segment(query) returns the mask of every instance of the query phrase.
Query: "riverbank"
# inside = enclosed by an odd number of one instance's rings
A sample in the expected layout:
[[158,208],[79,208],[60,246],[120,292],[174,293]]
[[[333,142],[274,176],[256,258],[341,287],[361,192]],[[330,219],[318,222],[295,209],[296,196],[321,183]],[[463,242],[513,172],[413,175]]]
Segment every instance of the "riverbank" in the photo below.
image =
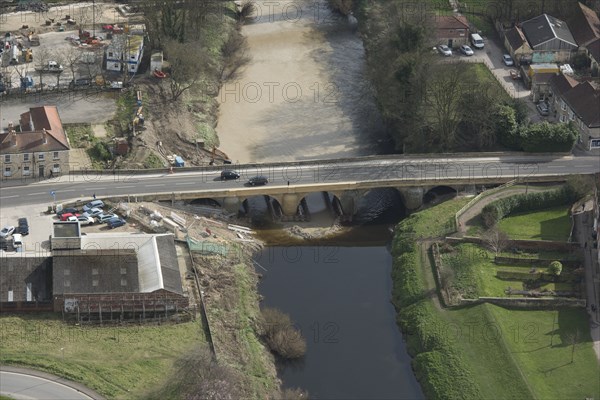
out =
[[[412,215],[397,226],[393,247],[394,262],[393,273],[394,287],[393,302],[398,312],[398,321],[407,339],[409,351],[414,358],[413,367],[427,397],[432,399],[551,398],[578,398],[598,396],[597,375],[599,371],[590,342],[587,319],[583,310],[569,309],[530,311],[515,311],[488,304],[482,304],[469,307],[446,309],[441,306],[438,291],[432,271],[432,263],[428,249],[432,239],[453,232],[453,216],[469,199],[459,198]],[[565,385],[565,381],[581,383],[577,386]],[[574,332],[578,332],[576,342],[571,344]],[[479,278],[473,275],[477,290]]]

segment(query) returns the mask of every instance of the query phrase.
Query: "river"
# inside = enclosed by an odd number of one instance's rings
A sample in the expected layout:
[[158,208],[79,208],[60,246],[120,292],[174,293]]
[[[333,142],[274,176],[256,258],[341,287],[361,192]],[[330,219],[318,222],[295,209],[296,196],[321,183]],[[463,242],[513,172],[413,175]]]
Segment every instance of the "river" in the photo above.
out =
[[420,399],[424,398],[420,387],[411,369],[409,356],[401,333],[396,324],[396,312],[390,301],[392,288],[391,273],[392,258],[387,248],[383,243],[362,247],[346,242],[346,246],[331,245],[315,246],[268,246],[256,257],[257,271],[263,275],[258,290],[264,298],[262,307],[275,307],[290,315],[307,340],[307,353],[302,360],[280,365],[280,374],[284,387],[299,387],[308,391],[312,399]]
[[384,132],[371,87],[365,75],[365,53],[361,39],[355,28],[343,17],[329,11],[326,0],[256,1],[257,10],[254,17],[241,29],[248,43],[246,54],[251,60],[239,71],[238,76],[224,84],[219,95],[219,121],[216,128],[220,141],[220,148],[235,162],[269,162],[324,158],[339,158],[378,154],[382,152]]

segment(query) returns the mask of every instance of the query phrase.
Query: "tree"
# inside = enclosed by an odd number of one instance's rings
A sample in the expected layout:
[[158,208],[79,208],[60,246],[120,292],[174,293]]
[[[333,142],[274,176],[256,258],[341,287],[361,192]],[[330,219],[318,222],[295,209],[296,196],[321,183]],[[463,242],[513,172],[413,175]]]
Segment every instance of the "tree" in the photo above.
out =
[[53,59],[53,55],[50,49],[46,47],[42,46],[35,52],[34,58],[36,66],[36,70],[38,71],[40,79],[40,87],[43,92],[43,78],[46,72],[45,69],[48,65],[48,62]]
[[75,72],[79,62],[81,61],[83,53],[77,48],[72,46],[62,50],[59,54],[60,58],[64,63],[65,67],[69,69],[71,73],[72,80],[75,80]]
[[557,277],[561,275],[563,267],[561,262],[557,261],[552,261],[554,262],[551,262],[548,268],[548,272],[554,276]]
[[519,140],[518,131],[519,125],[517,121],[516,113],[514,108],[504,104],[496,106],[493,112],[493,117],[497,138],[503,145],[513,149],[518,149],[520,145]]
[[170,64],[170,75],[168,80],[173,102],[176,101],[184,92],[200,82],[202,75],[202,70],[209,70],[211,67],[208,63],[205,49],[201,47],[199,42],[184,44],[172,39],[165,48],[165,55]]
[[577,132],[572,122],[565,124],[563,123],[551,124],[547,122],[543,122],[529,125],[520,129],[520,138],[523,150],[529,152],[566,152],[571,150],[578,136]]
[[506,248],[510,241],[508,235],[496,226],[494,226],[482,234],[481,238],[487,247],[497,255],[501,252]]

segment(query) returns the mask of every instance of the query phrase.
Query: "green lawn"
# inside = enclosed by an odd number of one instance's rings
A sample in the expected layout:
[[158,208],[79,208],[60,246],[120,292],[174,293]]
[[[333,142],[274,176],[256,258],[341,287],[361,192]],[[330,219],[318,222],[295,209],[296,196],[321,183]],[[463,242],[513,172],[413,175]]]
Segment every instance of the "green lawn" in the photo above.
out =
[[[600,398],[600,368],[593,349],[589,331],[588,318],[584,310],[564,309],[557,311],[517,311],[489,305],[489,308],[497,323],[500,335],[506,344],[508,349],[517,362],[518,367],[530,383],[536,398],[543,399],[569,399]],[[571,362],[573,334],[579,331],[575,347],[573,363]]]
[[500,229],[508,234],[511,238],[518,239],[550,240],[567,241],[571,230],[571,225],[570,218],[568,214],[569,206],[560,206],[535,212],[510,216],[503,219],[498,224]]
[[199,320],[175,325],[169,324],[157,326],[105,327],[85,327],[64,324],[54,313],[45,315],[11,316],[0,317],[0,364],[20,365],[49,372],[81,383],[112,399],[129,399],[144,398],[148,390],[163,383],[175,360],[193,346],[207,342]]

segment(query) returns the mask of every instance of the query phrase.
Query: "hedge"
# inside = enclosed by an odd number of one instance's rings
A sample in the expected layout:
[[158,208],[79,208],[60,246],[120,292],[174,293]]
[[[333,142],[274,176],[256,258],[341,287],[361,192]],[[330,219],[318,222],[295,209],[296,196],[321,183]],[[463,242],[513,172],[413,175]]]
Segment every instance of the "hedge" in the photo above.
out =
[[532,211],[554,207],[571,203],[577,200],[577,195],[571,191],[567,186],[556,190],[516,195],[497,200],[485,206],[482,210],[481,216],[484,223],[488,228],[493,226],[503,218],[512,214]]

